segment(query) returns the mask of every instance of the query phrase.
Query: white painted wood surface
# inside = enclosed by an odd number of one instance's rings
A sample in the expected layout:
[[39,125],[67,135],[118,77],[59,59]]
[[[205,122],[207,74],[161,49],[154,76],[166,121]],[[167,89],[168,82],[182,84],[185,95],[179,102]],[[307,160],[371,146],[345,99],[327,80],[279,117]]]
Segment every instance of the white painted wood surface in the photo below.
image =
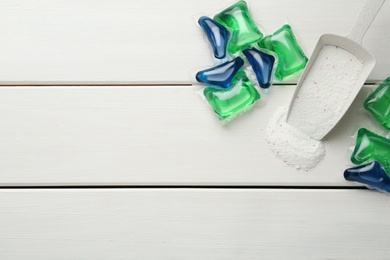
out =
[[364,89],[351,109],[336,128],[328,135],[326,144],[327,154],[318,166],[306,172],[288,166],[269,151],[265,137],[268,122],[276,109],[281,106],[288,106],[295,86],[274,86],[269,93],[262,93],[262,99],[251,111],[226,125],[221,124],[206,103],[202,101],[193,87],[166,87],[0,87],[0,122],[4,122],[0,130],[0,185],[7,185],[155,185],[310,185],[353,185],[343,179],[343,171],[352,165],[349,160],[354,140],[351,136],[362,126],[373,130],[375,125],[366,112],[362,110],[362,101],[367,95],[368,88]]
[[251,190],[175,189],[159,190],[153,189],[71,190],[1,190],[0,195],[0,255],[2,259],[188,259],[376,259],[387,259],[390,252],[390,223],[386,218],[390,213],[390,201],[388,197],[375,192],[360,190]]
[[[35,83],[103,83],[187,83],[191,81],[190,72],[213,65],[208,45],[196,23],[196,19],[203,14],[212,15],[231,4],[231,0],[163,1],[152,0],[136,1],[117,0],[113,1],[99,0],[95,1],[81,0],[0,1],[0,36],[0,84]],[[292,25],[306,54],[310,55],[320,35],[327,33],[346,35],[350,30],[365,0],[299,1],[278,0],[276,1],[248,1],[250,9],[256,22],[263,27],[265,33],[271,33],[287,22]],[[390,21],[390,3],[386,2],[366,36],[363,45],[379,59],[377,66],[370,77],[371,81],[386,78],[390,71],[390,32],[388,28]]]
[[[278,106],[287,105],[294,89],[293,85],[273,87],[251,112],[223,127],[191,86],[169,86],[191,83],[191,72],[213,65],[208,45],[195,21],[202,14],[212,15],[232,2],[222,1],[155,1],[20,0],[0,2],[0,105],[0,186],[155,185],[268,185],[292,187],[301,186],[352,186],[343,180],[342,171],[350,164],[348,147],[353,145],[352,134],[360,127],[377,128],[360,106],[368,90],[363,91],[347,115],[328,137],[326,160],[310,172],[300,172],[286,166],[268,151],[263,137],[267,121]],[[389,197],[374,191],[341,189],[100,189],[0,189],[0,259],[295,259],[386,259],[390,252],[389,223],[386,218],[389,213]],[[292,25],[306,54],[310,56],[319,36],[324,33],[347,35],[365,0],[294,1],[278,0],[274,1],[248,1],[253,17],[270,34],[287,21]],[[375,81],[384,79],[390,73],[390,15],[390,5],[387,1],[364,39],[363,45],[377,57],[377,65],[369,79]],[[101,86],[109,84],[152,84],[157,86]],[[12,85],[47,84],[47,87],[6,87]],[[59,84],[92,86],[58,87]]]

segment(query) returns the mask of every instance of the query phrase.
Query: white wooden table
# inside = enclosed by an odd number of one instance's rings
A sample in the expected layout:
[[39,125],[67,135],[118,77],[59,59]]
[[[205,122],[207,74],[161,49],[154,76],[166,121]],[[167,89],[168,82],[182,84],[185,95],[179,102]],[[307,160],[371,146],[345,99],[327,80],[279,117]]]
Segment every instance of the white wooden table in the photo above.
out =
[[[39,0],[0,1],[0,4],[0,149],[0,259],[303,259],[386,259],[390,252],[390,197],[343,180],[343,170],[351,165],[348,158],[353,141],[351,137],[359,127],[378,127],[360,107],[370,88],[364,88],[347,114],[327,138],[327,156],[317,167],[307,172],[298,171],[285,165],[268,151],[264,137],[267,122],[277,107],[288,105],[295,87],[295,81],[275,85],[249,113],[225,126],[221,125],[191,85],[193,72],[213,65],[210,50],[195,20],[201,15],[211,15],[229,5],[231,1],[157,1],[153,0],[135,1]],[[322,33],[347,34],[365,0],[321,1],[278,1],[248,1],[253,17],[270,34],[287,22],[291,24],[305,52],[309,56]],[[377,59],[377,66],[369,77],[368,84],[384,79],[390,74],[390,3],[386,2],[362,43]]]

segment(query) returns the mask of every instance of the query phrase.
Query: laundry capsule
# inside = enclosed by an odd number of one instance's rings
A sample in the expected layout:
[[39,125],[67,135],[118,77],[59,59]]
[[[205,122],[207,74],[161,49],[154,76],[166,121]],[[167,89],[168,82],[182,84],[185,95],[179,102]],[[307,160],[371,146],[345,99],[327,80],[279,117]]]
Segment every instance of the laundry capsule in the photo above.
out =
[[240,1],[235,4],[231,6],[214,16],[214,20],[227,28],[231,31],[231,38],[228,45],[228,51],[233,54],[245,49],[245,48],[261,39],[263,35],[260,31],[257,26],[254,22],[250,13],[247,5],[245,1]]

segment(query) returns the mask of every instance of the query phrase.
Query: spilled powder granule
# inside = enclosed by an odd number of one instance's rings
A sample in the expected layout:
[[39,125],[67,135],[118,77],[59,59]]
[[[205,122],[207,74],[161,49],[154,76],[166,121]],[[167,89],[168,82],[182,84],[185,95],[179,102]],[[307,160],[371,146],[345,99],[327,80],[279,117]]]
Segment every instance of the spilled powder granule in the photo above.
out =
[[306,170],[311,169],[317,165],[325,155],[325,147],[323,142],[315,140],[310,137],[296,128],[286,123],[287,107],[281,107],[276,110],[267,127],[266,134],[266,140],[271,151],[279,158],[288,165],[297,168],[295,169]]

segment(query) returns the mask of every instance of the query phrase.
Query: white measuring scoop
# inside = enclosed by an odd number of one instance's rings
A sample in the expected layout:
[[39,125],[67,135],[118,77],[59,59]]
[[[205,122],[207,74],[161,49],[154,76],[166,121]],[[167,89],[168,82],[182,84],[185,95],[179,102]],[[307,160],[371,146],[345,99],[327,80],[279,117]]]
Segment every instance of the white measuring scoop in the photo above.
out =
[[299,129],[314,139],[320,140],[328,134],[343,116],[352,103],[374,67],[376,62],[375,58],[361,46],[362,39],[382,6],[385,0],[366,0],[361,12],[356,21],[349,35],[345,37],[336,35],[326,34],[321,36],[314,50],[308,63],[297,84],[297,87],[290,104],[286,119],[287,123]]

